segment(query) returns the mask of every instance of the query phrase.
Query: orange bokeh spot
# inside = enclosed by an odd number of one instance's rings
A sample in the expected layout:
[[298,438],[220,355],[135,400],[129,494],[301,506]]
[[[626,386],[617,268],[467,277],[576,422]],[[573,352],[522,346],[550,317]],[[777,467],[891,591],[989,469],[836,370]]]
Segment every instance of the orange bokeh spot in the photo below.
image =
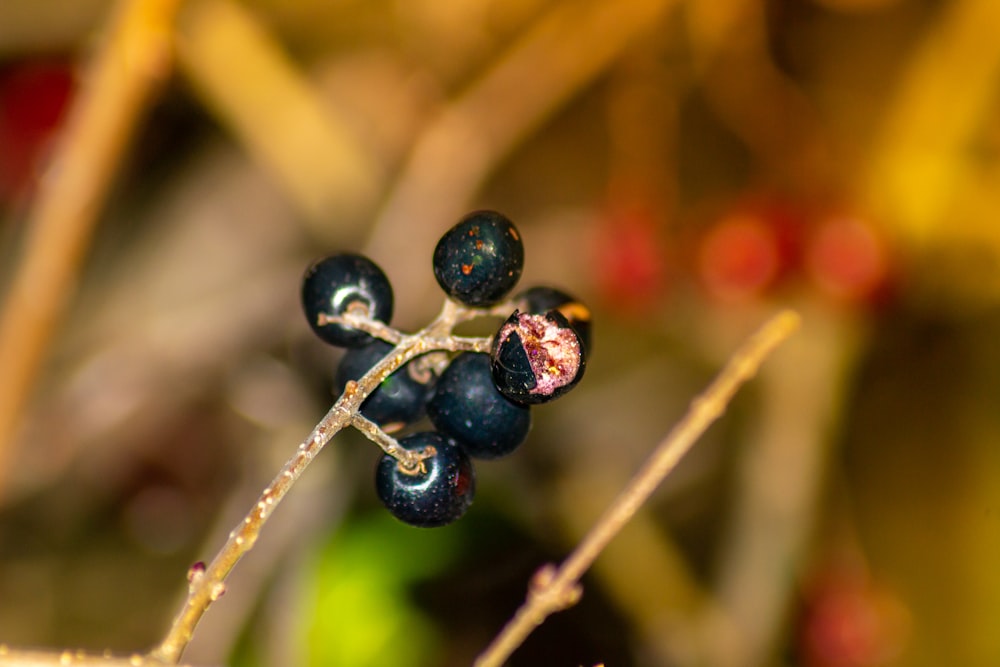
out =
[[714,297],[728,301],[738,301],[758,296],[772,285],[780,273],[782,257],[779,238],[774,228],[759,217],[748,215],[735,215],[724,219],[712,228],[702,239],[698,249],[696,270],[704,286]]
[[634,313],[644,313],[663,297],[665,292],[668,261],[667,252],[661,236],[661,232],[652,216],[640,209],[614,214],[607,217],[597,231],[594,245],[597,272],[595,278],[601,296],[608,306],[621,312]]
[[810,240],[807,250],[806,263],[808,272],[818,287],[836,299],[853,302],[866,300],[884,286],[889,269],[889,260],[885,243],[872,227],[859,219],[851,217],[836,217],[827,219],[821,223]]

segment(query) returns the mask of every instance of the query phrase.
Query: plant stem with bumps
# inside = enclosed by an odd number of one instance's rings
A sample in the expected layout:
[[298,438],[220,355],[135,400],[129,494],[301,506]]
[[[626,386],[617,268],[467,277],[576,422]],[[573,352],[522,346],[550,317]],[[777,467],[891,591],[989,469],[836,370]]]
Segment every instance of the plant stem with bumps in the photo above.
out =
[[[416,334],[406,335],[360,313],[348,313],[340,317],[321,315],[325,322],[343,323],[395,344],[395,348],[358,381],[349,383],[343,393],[261,494],[257,502],[237,527],[233,529],[223,547],[207,566],[199,565],[191,569],[189,592],[182,608],[164,639],[148,654],[152,659],[168,664],[176,664],[193,635],[196,625],[212,603],[225,593],[225,580],[236,564],[254,545],[265,522],[305,469],[331,439],[345,427],[355,426],[400,461],[401,467],[413,469],[420,465],[420,454],[392,446],[394,440],[373,423],[360,417],[359,408],[368,396],[391,374],[418,356],[434,351],[463,351],[488,352],[492,339],[454,336],[450,333],[457,323],[492,314],[489,310],[467,308],[447,299],[441,313],[431,324]],[[493,310],[512,310],[513,306],[506,304]]]
[[[225,591],[225,580],[242,556],[252,548],[270,514],[321,449],[344,427],[355,427],[400,461],[401,467],[420,465],[420,454],[406,451],[376,425],[358,414],[362,402],[391,374],[416,357],[435,351],[488,351],[492,339],[452,336],[454,325],[482,316],[503,314],[514,307],[508,303],[489,309],[470,309],[448,300],[439,317],[417,334],[405,335],[360,313],[349,313],[340,318],[327,317],[327,321],[343,323],[394,343],[396,347],[357,382],[351,382],[267,488],[209,565],[197,563],[188,572],[189,592],[181,610],[162,642],[147,654],[127,656],[97,655],[78,652],[24,652],[0,645],[0,667],[24,667],[28,665],[56,665],[158,667],[177,664],[203,614]],[[608,543],[618,533],[708,427],[720,416],[739,387],[753,376],[767,355],[798,327],[799,316],[788,310],[772,318],[736,353],[705,392],[694,399],[688,412],[663,440],[654,453],[561,566],[545,565],[533,577],[525,603],[475,662],[477,667],[500,666],[533,630],[551,614],[574,605],[582,594],[579,580]]]

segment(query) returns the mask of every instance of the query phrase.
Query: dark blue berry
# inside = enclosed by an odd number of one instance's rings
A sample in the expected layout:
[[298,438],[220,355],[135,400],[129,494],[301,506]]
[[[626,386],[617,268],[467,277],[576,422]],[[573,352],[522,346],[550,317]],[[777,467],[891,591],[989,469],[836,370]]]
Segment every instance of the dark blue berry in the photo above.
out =
[[436,453],[422,460],[419,470],[405,470],[398,460],[386,454],[381,457],[376,469],[376,491],[380,500],[393,515],[405,523],[420,527],[434,527],[446,525],[461,517],[472,502],[475,490],[475,478],[473,466],[467,454],[454,442],[435,432],[421,432],[402,438],[398,443],[406,450],[418,452],[432,446]]
[[[380,384],[361,406],[360,413],[390,432],[416,421],[421,417],[432,386],[433,375],[429,370],[422,372],[411,362],[393,373]],[[378,339],[372,339],[367,345],[348,350],[341,359],[335,378],[337,393],[341,393],[349,380],[358,380],[393,349],[393,345]]]
[[585,351],[578,333],[557,309],[541,314],[532,314],[515,311],[501,327],[494,337],[490,352],[492,377],[499,391],[510,400],[524,404],[543,403],[557,398],[575,386],[582,377],[585,369]]
[[391,318],[393,310],[393,292],[388,279],[380,268],[368,258],[354,254],[338,254],[317,261],[307,270],[303,279],[301,294],[303,308],[310,326],[319,337],[330,344],[345,347],[357,347],[370,342],[372,338],[368,333],[334,323],[319,324],[319,315],[342,315],[352,307],[365,306],[369,317],[387,323]]
[[501,214],[491,211],[477,211],[466,216],[443,236],[436,246],[433,257],[433,269],[438,282],[449,296],[468,306],[485,307],[499,302],[513,289],[520,277],[524,261],[523,244],[519,233],[511,221]]
[[467,352],[459,355],[451,362],[438,381],[427,407],[427,414],[439,431],[453,438],[473,457],[489,459],[497,458],[511,453],[525,440],[531,425],[530,408],[511,402],[498,391],[493,381],[489,355]]
[[542,314],[550,310],[558,310],[570,323],[579,335],[587,356],[591,353],[592,348],[591,317],[589,309],[582,303],[570,295],[555,288],[544,286],[537,286],[524,291],[517,295],[514,299],[515,306],[523,312],[534,314]]

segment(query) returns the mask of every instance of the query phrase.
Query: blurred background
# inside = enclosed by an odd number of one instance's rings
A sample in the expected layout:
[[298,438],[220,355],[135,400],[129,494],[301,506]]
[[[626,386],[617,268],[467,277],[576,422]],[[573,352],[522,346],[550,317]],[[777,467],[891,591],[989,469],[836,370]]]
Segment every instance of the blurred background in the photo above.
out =
[[371,483],[378,449],[351,432],[338,436],[295,487],[201,625],[185,659],[199,665],[466,665],[518,606],[536,567],[564,556],[746,335],[782,306],[795,307],[805,321],[586,576],[582,603],[546,622],[511,659],[510,665],[865,666],[1000,665],[1000,38],[1000,4],[989,0],[563,0],[294,0],[3,0],[0,17],[0,642],[26,647],[144,650],[158,641],[179,606],[189,564],[210,557],[329,405],[338,352],[311,336],[298,304],[299,278],[311,259],[344,248],[370,254],[394,281],[397,327],[413,331],[441,307],[429,260],[438,237],[469,209],[495,207],[515,220],[527,244],[524,284],[550,284],[575,293],[593,310],[595,349],[580,389],[538,410],[530,440],[510,459],[480,464],[478,499],[462,522],[429,532],[403,526],[378,507]]

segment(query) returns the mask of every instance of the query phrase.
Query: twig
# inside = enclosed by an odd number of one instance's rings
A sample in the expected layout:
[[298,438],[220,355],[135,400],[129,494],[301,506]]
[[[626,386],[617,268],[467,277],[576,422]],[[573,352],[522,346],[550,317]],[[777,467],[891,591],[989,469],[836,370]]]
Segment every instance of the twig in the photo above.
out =
[[332,324],[341,324],[347,327],[364,331],[375,337],[397,346],[402,341],[403,335],[397,330],[377,320],[369,318],[367,313],[357,314],[349,311],[340,316],[336,316],[322,313],[317,317],[317,324],[321,326]]
[[398,441],[387,433],[380,427],[359,413],[355,413],[351,419],[350,424],[368,438],[374,442],[388,455],[397,459],[403,468],[409,471],[424,469],[421,462],[435,454],[436,450],[433,446],[425,448],[418,452],[407,450],[399,445]]
[[190,573],[191,586],[183,607],[165,638],[150,654],[154,658],[172,664],[178,661],[183,650],[191,640],[195,627],[210,605],[225,593],[225,580],[240,558],[252,548],[263,526],[275,508],[309,464],[328,442],[341,430],[351,422],[353,415],[367,397],[389,374],[425,350],[420,340],[397,347],[358,382],[350,385],[299,447],[295,455],[289,459],[269,486],[265,488],[256,504],[237,527],[232,530],[226,543],[207,568],[195,566]]
[[[182,608],[164,639],[148,655],[149,659],[175,665],[192,637],[196,625],[212,603],[225,594],[225,581],[237,562],[252,548],[268,518],[309,464],[335,435],[347,426],[359,426],[361,431],[371,437],[377,429],[372,423],[358,416],[358,410],[366,398],[389,376],[414,358],[433,351],[487,351],[491,339],[454,336],[450,333],[456,323],[489,311],[466,308],[447,299],[440,315],[424,329],[413,335],[398,334],[400,343],[359,380],[348,384],[343,393],[262,493],[254,507],[232,531],[226,543],[208,566],[198,562],[189,572],[189,593]],[[403,465],[419,465],[420,453],[400,452],[392,449],[391,438],[377,438],[377,442],[400,460]],[[381,331],[381,326],[369,323],[359,328]],[[329,322],[343,321],[339,318],[330,316],[325,318]],[[351,323],[358,323],[358,316],[352,316]]]
[[358,381],[349,382],[343,393],[260,495],[257,502],[230,534],[228,539],[208,566],[199,561],[188,572],[188,594],[179,613],[164,638],[147,655],[137,654],[123,658],[107,654],[94,655],[76,651],[44,652],[14,650],[0,643],[0,667],[18,667],[63,665],[153,667],[177,664],[183,652],[192,639],[195,628],[209,607],[226,593],[226,579],[242,556],[252,549],[266,521],[310,463],[333,437],[345,427],[353,426],[372,439],[404,466],[419,467],[422,458],[433,455],[433,451],[411,452],[404,450],[375,424],[361,416],[358,411],[362,403],[390,375],[414,359],[431,352],[488,351],[492,338],[455,336],[451,333],[456,324],[480,317],[513,311],[514,305],[508,301],[489,309],[469,308],[447,299],[441,312],[427,327],[412,335],[407,335],[355,312],[345,317],[323,316],[324,321],[342,323],[399,343]]
[[798,327],[800,317],[792,311],[783,311],[769,321],[738,350],[708,388],[693,401],[687,413],[664,438],[649,459],[574,550],[560,566],[546,565],[538,571],[532,581],[525,601],[501,632],[476,660],[475,667],[499,667],[548,616],[575,604],[581,595],[579,580],[604,548],[629,520],[703,433],[723,412],[738,388],[755,374],[760,365],[770,352]]
[[103,199],[134,129],[158,83],[166,77],[170,67],[169,35],[179,0],[128,0],[120,3],[106,40],[88,69],[58,145],[55,157],[40,184],[40,192],[30,212],[24,253],[0,315],[0,367],[3,377],[0,387],[0,490],[10,463],[15,432],[62,311],[77,278]]
[[61,651],[55,652],[18,650],[10,649],[5,645],[0,644],[0,667],[162,667],[166,663],[137,653],[127,656],[116,656],[109,653],[97,654],[91,654],[81,651]]

